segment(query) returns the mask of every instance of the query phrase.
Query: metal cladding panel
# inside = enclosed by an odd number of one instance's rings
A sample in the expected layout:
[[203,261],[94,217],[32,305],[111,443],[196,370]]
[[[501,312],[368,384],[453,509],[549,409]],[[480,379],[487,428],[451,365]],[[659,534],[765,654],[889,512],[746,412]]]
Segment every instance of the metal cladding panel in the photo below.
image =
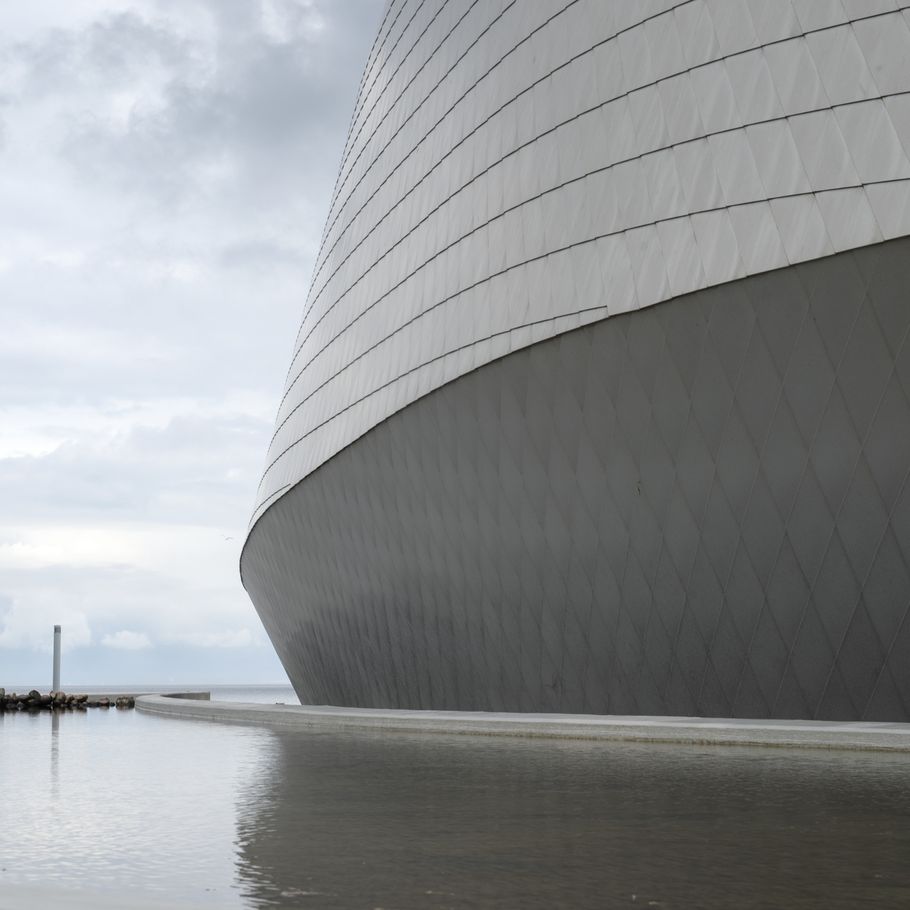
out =
[[890,0],[680,0],[481,0],[397,0],[389,4],[366,67],[252,520],[290,487],[382,420],[448,381],[509,352],[592,321],[638,309],[705,287],[910,233],[910,5]]
[[[303,699],[345,704],[754,714],[907,717],[906,681],[896,680],[885,628],[862,665],[880,671],[865,702],[868,679],[847,679],[838,662],[845,641],[858,653],[862,633],[823,626],[832,609],[875,623],[870,607],[846,607],[848,536],[868,542],[875,502],[890,515],[904,488],[876,488],[874,456],[898,473],[908,465],[901,446],[869,455],[856,402],[893,410],[895,434],[908,428],[897,391],[880,401],[867,391],[884,376],[903,376],[895,332],[910,302],[870,273],[861,248],[895,274],[910,231],[910,5],[890,0],[647,0],[392,0],[367,62],[241,564],[246,585]],[[594,456],[619,488],[652,469],[663,488],[716,491],[694,511],[626,513],[618,492],[600,502],[590,541],[564,526],[600,488],[587,488],[582,465],[559,457],[560,445],[576,445],[583,429],[599,442]],[[686,682],[689,698],[658,696],[644,665],[679,674],[671,658],[692,628],[666,621],[662,638],[652,606],[657,583],[683,586],[676,596],[719,612],[699,625],[705,678]],[[769,641],[768,615],[785,624],[765,655],[790,673],[829,666],[825,679],[778,680],[781,692],[755,691],[748,618],[763,618],[756,641]],[[683,448],[631,456],[626,450],[652,417],[678,407],[680,426],[700,428]],[[704,534],[737,556],[750,546],[738,532],[778,540],[780,551],[750,590],[742,561],[716,569]],[[790,323],[820,295],[833,302],[818,313],[817,338],[783,373]],[[631,553],[619,592],[576,571],[583,553]],[[742,389],[732,378],[750,352],[717,339],[760,324],[766,311],[781,338],[752,333],[762,355]],[[766,504],[761,534],[720,495],[738,474],[751,476],[759,493],[739,499]],[[850,565],[860,596],[892,597],[896,616],[905,590],[899,569],[873,577]],[[680,546],[687,528],[701,555],[686,575],[666,573],[665,530]],[[675,352],[675,380],[652,363],[654,387],[633,383],[619,365]],[[589,654],[606,655],[613,677],[584,685],[562,670]],[[580,414],[564,400],[528,400],[567,371],[584,394]],[[694,324],[668,315],[711,299],[711,329],[702,341]],[[835,579],[795,554],[797,533],[845,575]],[[561,346],[605,372],[584,374],[552,357]],[[907,550],[895,531],[877,549],[902,567]],[[867,487],[836,503],[826,481],[847,494],[846,464]],[[830,345],[857,328],[857,342],[844,362],[830,356]],[[792,528],[790,494],[804,489],[811,502]],[[448,445],[428,455],[414,434],[434,433]],[[886,343],[884,354],[868,316],[854,327],[850,314],[862,304]],[[728,432],[742,459],[716,460]],[[472,562],[476,539],[485,540],[494,562]],[[767,411],[776,415],[765,440],[752,435]],[[726,415],[731,387],[752,398]],[[653,566],[634,547],[638,539],[657,547]],[[454,390],[473,382],[469,407]],[[656,347],[638,334],[649,330],[666,339]],[[588,596],[588,625],[573,605]],[[836,534],[824,522],[846,509]],[[638,340],[624,353],[616,335]],[[843,289],[824,283],[845,273]],[[800,578],[812,603],[799,602]]]
[[733,282],[562,334],[490,363],[438,389],[380,424],[281,498],[257,523],[246,546],[243,577],[302,702],[378,707],[883,720],[910,721],[910,240],[902,239]]

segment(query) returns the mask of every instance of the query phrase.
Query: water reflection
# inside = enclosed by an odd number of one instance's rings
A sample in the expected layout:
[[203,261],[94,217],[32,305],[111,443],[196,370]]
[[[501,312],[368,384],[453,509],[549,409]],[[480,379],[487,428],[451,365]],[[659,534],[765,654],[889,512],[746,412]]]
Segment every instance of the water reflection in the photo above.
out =
[[308,734],[278,734],[271,740],[266,775],[246,783],[238,801],[238,876],[242,892],[254,906],[387,907],[521,906],[800,907],[910,907],[910,795],[906,757],[869,754],[685,748],[484,739]]
[[[0,908],[41,906],[132,907],[139,905],[233,908],[266,907],[705,907],[909,907],[910,897],[910,766],[906,755],[616,745],[484,738],[295,732],[171,720],[130,712],[88,712],[84,714],[0,715],[0,780],[7,781],[8,798],[0,804]],[[82,903],[66,903],[75,890],[85,893]],[[21,897],[41,888],[42,900]]]
[[60,717],[57,712],[52,712],[51,717],[50,771],[50,781],[52,798],[56,801],[59,797],[59,777]]
[[[258,776],[258,755],[268,751],[269,731],[167,721],[130,712],[90,711],[83,713],[0,714],[0,776],[17,795],[0,803],[0,907],[97,906],[132,907],[145,902],[226,908],[246,906],[233,886],[235,814],[234,796],[242,782]],[[42,899],[32,899],[34,887],[41,889]]]

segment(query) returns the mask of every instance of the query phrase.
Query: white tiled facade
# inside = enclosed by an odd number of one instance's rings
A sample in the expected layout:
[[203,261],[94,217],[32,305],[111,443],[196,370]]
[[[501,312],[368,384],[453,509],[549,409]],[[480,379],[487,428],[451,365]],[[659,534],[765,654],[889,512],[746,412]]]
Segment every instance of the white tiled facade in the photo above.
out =
[[910,3],[876,0],[394,0],[387,5],[363,78],[253,518],[254,522],[289,488],[390,415],[451,380],[510,352],[573,328],[734,279],[910,234]]

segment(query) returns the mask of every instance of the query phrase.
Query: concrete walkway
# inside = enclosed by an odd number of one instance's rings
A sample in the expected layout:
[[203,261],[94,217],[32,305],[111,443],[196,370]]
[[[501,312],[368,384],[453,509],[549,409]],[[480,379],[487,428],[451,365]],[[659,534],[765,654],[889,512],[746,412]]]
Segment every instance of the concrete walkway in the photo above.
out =
[[723,719],[708,718],[501,713],[342,708],[326,706],[299,706],[197,701],[168,696],[148,695],[137,698],[136,708],[143,712],[180,718],[304,729],[341,730],[369,730],[391,732],[584,739],[699,744],[790,747],[910,752],[910,724],[892,723]]

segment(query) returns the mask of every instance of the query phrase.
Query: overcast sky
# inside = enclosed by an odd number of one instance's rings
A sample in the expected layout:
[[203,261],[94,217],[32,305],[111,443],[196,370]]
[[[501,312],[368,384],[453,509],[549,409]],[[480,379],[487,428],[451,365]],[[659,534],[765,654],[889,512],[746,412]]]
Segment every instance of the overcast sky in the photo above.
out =
[[181,682],[283,682],[285,677],[239,580],[238,561],[363,65],[381,14],[382,0],[33,0],[0,3],[0,685],[49,683],[52,625],[64,625],[63,684]]

